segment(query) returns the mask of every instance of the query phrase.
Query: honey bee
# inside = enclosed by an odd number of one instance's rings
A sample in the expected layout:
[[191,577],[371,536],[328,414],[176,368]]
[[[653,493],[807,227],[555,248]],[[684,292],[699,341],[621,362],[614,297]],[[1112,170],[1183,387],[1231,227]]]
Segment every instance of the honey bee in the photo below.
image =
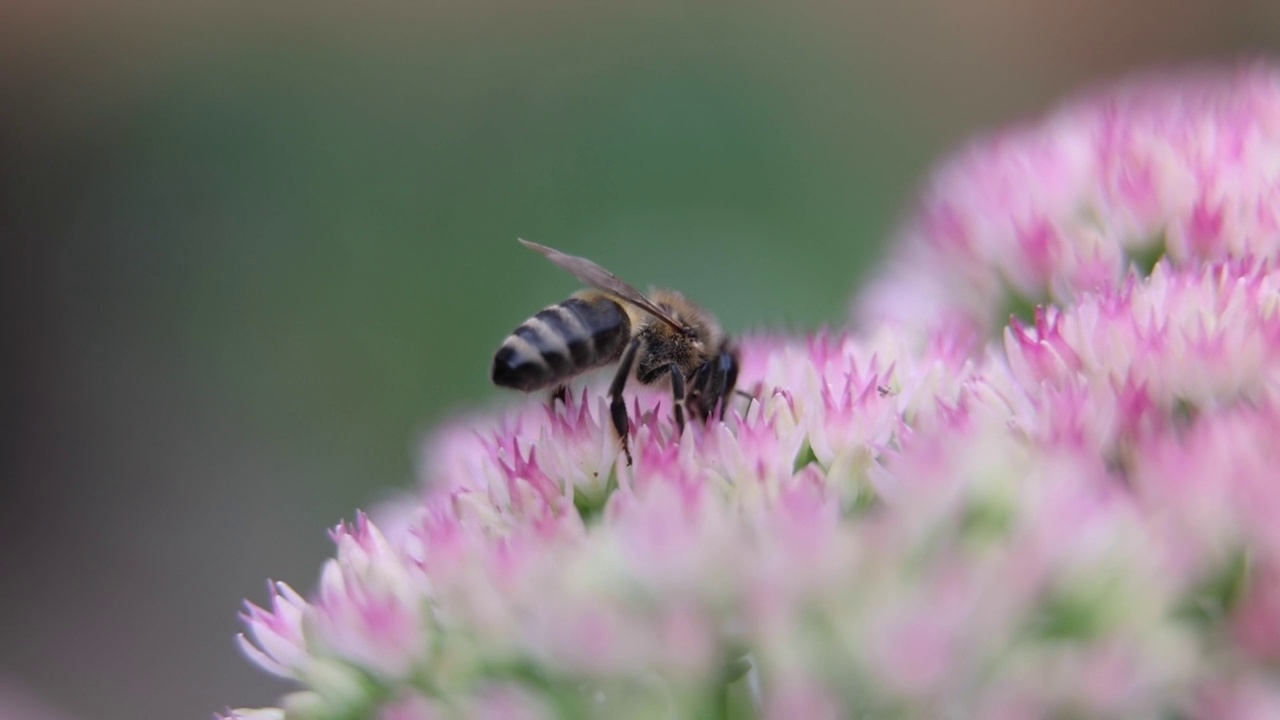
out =
[[738,353],[712,315],[677,292],[659,289],[646,296],[592,261],[521,239],[521,243],[568,271],[589,287],[562,302],[545,308],[517,327],[504,341],[493,358],[492,379],[496,385],[528,392],[554,387],[552,398],[564,398],[565,384],[578,374],[618,362],[618,368],[609,389],[611,419],[629,466],[632,460],[627,441],[629,420],[622,394],[629,377],[645,385],[661,384],[670,388],[674,402],[674,419],[683,433],[686,411],[702,422],[717,414],[723,419],[728,398],[735,390],[739,367]]

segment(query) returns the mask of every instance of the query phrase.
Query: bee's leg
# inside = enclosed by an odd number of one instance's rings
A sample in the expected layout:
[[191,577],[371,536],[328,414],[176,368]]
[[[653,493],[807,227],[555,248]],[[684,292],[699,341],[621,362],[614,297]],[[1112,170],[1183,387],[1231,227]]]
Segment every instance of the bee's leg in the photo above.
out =
[[[742,392],[736,390],[739,368],[737,356],[727,353],[723,353],[720,357],[720,365],[723,370],[721,381],[717,394],[720,399],[720,419],[723,420],[730,400],[729,395],[731,391]],[[749,401],[743,416],[751,409]]]
[[629,467],[632,463],[632,457],[628,445],[628,433],[629,423],[624,399],[622,393],[633,366],[641,341],[637,338],[631,341],[623,352],[618,368],[609,390],[611,416],[615,430],[620,440],[622,449]]
[[723,370],[718,366],[712,371],[709,383],[711,388],[708,393],[711,403],[707,413],[707,418],[711,419],[712,415],[717,413],[717,405],[719,419],[723,421],[728,403],[725,395],[728,378]]
[[705,363],[697,368],[687,382],[688,389],[686,397],[686,407],[689,413],[696,419],[701,420],[705,419],[706,414],[705,407],[705,397],[710,369],[710,365]]
[[679,434],[683,434],[685,423],[685,404],[686,394],[685,381],[682,373],[677,365],[671,364],[669,367],[674,403],[674,414]]
[[722,352],[700,369],[698,376],[701,380],[701,401],[702,419],[708,420],[717,415],[722,422],[727,412],[729,399],[737,379],[737,367],[735,358],[729,353]]
[[567,385],[563,384],[559,384],[552,392],[550,396],[550,403],[553,409],[557,400],[563,405],[567,405]]

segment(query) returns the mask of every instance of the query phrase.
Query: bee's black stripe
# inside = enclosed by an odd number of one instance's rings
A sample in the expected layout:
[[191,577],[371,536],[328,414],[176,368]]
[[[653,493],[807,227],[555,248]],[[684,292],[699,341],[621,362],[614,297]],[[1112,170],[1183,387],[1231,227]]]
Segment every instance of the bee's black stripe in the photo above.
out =
[[559,377],[573,373],[574,367],[569,352],[567,340],[558,335],[539,317],[535,316],[517,328],[513,334],[533,346],[550,368],[554,376]]
[[581,326],[587,329],[591,345],[591,355],[590,362],[592,366],[607,364],[618,359],[630,338],[630,322],[624,310],[615,302],[603,299],[592,302],[576,298],[572,298],[558,306],[573,315]]
[[550,384],[554,379],[550,366],[528,343],[513,336],[508,338],[495,354],[492,372],[492,380],[496,385],[527,391],[535,390]]
[[[564,341],[569,351],[573,367],[578,369],[590,367],[594,359],[594,345],[591,335],[591,327],[582,322],[577,315],[567,308],[566,303],[542,310],[534,317],[544,323],[548,331],[555,333]],[[568,302],[582,302],[572,300]]]

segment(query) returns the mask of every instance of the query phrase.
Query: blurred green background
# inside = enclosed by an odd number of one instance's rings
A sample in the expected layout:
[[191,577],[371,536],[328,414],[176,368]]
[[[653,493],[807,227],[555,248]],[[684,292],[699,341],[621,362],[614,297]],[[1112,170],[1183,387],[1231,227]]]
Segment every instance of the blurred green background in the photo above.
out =
[[325,527],[411,483],[422,434],[453,410],[510,399],[487,384],[490,356],[506,333],[530,313],[576,289],[574,280],[514,243],[518,235],[590,256],[635,283],[679,287],[716,311],[732,331],[842,323],[849,294],[880,257],[881,245],[931,159],[976,130],[1037,110],[1080,84],[1151,64],[1272,51],[1280,46],[1280,10],[1272,0],[1026,3],[998,0],[866,4],[592,3],[578,2],[300,3],[27,0],[0,5],[0,236],[6,344],[4,470],[0,499],[0,718],[201,718],[224,705],[269,704],[283,689],[242,660],[232,642],[241,597],[262,601],[267,576],[309,589],[328,550]]

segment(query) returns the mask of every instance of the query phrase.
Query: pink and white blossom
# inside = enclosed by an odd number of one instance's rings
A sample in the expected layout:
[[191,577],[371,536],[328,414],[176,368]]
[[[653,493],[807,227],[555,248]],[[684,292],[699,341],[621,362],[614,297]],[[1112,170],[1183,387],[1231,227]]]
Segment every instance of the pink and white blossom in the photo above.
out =
[[1274,260],[1280,252],[1280,68],[1264,61],[1228,68],[1142,76],[1084,93],[1036,119],[974,141],[941,166],[923,190],[918,209],[900,230],[891,267],[855,302],[858,318],[874,323],[890,317],[912,328],[933,328],[944,322],[967,325],[986,335],[1003,325],[1010,312],[1034,303],[1070,304],[1083,292],[1115,287],[1129,271],[1162,256],[1179,268],[1225,259]]
[[[1258,64],[1237,71],[1129,83],[1089,94],[1040,121],[975,145],[941,170],[899,246],[898,262],[859,303],[878,320],[868,331],[830,330],[799,338],[763,334],[742,339],[741,389],[723,421],[674,426],[669,395],[648,389],[627,395],[633,465],[622,459],[600,383],[588,378],[561,403],[538,398],[450,422],[425,446],[420,493],[332,531],[336,552],[311,596],[272,584],[269,609],[246,605],[243,650],[264,669],[302,685],[275,709],[236,711],[226,718],[265,720],[608,717],[1128,717],[1263,718],[1280,709],[1280,483],[1280,274],[1275,270],[1280,242],[1280,71]],[[1021,321],[999,317],[1014,296],[1043,303]],[[1137,267],[1153,248],[1164,259]]]

